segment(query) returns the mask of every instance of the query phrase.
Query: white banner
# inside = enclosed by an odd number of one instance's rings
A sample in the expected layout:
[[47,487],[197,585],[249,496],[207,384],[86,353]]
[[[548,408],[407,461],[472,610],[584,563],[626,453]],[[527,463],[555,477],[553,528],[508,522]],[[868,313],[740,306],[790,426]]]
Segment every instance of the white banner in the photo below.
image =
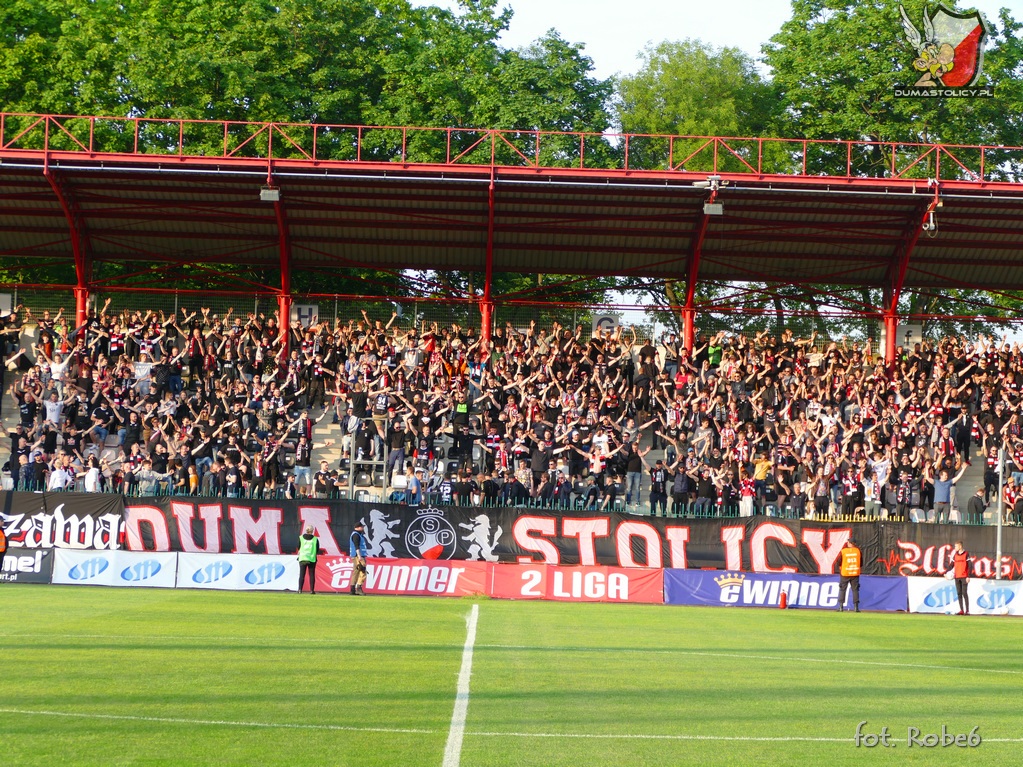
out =
[[299,571],[297,557],[293,555],[214,554],[179,553],[178,557],[177,588],[191,588],[233,590],[258,590],[297,591]]
[[[1023,615],[1023,582],[974,578],[969,578],[968,591],[971,614],[1004,615]],[[932,577],[908,577],[909,612],[922,613],[956,614],[959,610],[955,581],[943,578]]]
[[53,584],[174,588],[177,554],[170,553],[113,551],[81,551],[56,548],[52,580]]
[[296,327],[300,326],[306,328],[319,323],[318,308],[318,304],[305,304],[293,303],[291,307],[290,322],[292,327]]
[[595,337],[601,334],[605,331],[613,332],[619,325],[619,319],[618,315],[614,315],[595,313],[592,318],[592,333]]

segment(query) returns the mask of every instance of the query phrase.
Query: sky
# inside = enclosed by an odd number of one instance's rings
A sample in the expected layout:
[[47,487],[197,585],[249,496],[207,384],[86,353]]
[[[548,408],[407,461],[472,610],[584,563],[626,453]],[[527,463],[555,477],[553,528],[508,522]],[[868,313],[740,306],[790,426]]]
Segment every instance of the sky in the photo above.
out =
[[[633,74],[639,67],[638,55],[648,43],[696,38],[718,47],[737,47],[759,59],[761,46],[791,17],[791,0],[597,0],[503,0],[501,7],[511,7],[514,12],[510,27],[500,40],[508,48],[524,47],[554,27],[567,42],[584,44],[586,53],[594,62],[596,76],[603,79],[616,74]],[[1023,0],[944,0],[947,6],[961,10],[979,9],[990,21],[997,21],[999,8],[1007,6],[1017,20],[1023,19]],[[457,4],[449,0],[435,0],[421,3],[455,8]]]
[[[641,65],[638,55],[647,45],[669,40],[698,39],[717,47],[738,47],[757,60],[761,57],[761,48],[791,17],[791,0],[612,0],[502,0],[500,7],[511,7],[514,12],[509,29],[501,36],[501,44],[508,48],[524,47],[553,27],[568,43],[583,44],[585,53],[594,61],[594,76],[602,79],[615,75],[634,74]],[[999,8],[1007,7],[1017,21],[1023,20],[1023,0],[943,0],[948,8],[963,11],[978,9],[991,21],[997,23]],[[640,310],[624,312],[623,323],[638,323],[650,321]],[[456,9],[458,4],[452,0],[418,0],[423,5],[431,4]],[[625,305],[636,297],[624,296],[615,298]],[[932,9],[940,0],[928,0],[927,7]],[[920,19],[911,18],[919,27]]]

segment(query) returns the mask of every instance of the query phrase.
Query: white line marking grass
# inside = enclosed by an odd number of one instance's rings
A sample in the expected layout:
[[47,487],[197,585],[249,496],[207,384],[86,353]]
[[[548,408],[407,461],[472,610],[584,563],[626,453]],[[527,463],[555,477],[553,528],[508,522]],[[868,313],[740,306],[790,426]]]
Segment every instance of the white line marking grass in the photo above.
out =
[[177,724],[258,728],[366,732],[424,734],[434,734],[436,731],[425,729],[356,727],[324,724],[301,724],[220,720],[207,720],[171,717],[163,717],[132,715],[123,715],[45,710],[32,710],[9,708],[0,708],[0,714],[10,714],[32,716],[43,716],[69,718],[79,718],[103,720],[149,722]]
[[[44,716],[101,720],[151,722],[172,724],[283,729],[430,735],[441,734],[438,730],[403,728],[385,728],[357,727],[323,724],[298,724],[195,719],[172,717],[157,717],[43,710],[33,710],[10,708],[0,708],[0,714],[32,716]],[[609,733],[546,733],[471,731],[464,731],[464,735],[479,737],[616,740],[709,741],[774,742],[818,742],[851,743],[855,740],[851,737],[843,738],[784,736],[769,737],[714,735]],[[1023,738],[995,738],[983,737],[983,743],[1023,743]]]
[[464,737],[469,699],[473,657],[478,621],[478,605],[473,604],[467,620],[467,633],[463,651],[461,667],[458,678],[455,702],[442,767],[459,767],[461,750]]

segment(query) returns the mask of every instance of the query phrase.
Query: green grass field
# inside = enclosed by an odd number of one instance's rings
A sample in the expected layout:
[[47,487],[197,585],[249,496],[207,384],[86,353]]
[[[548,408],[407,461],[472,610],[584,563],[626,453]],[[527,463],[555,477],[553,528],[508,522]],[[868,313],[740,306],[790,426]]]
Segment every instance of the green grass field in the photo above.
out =
[[[1019,640],[1023,624],[1013,619],[519,602],[9,585],[0,587],[4,619],[0,632],[0,759],[7,765],[403,765],[443,766],[470,611],[478,604],[478,622],[461,766],[725,765],[1014,764],[1023,746],[1023,666]],[[983,742],[975,748],[906,746],[907,727],[938,733],[942,725],[959,734],[977,726]],[[888,725],[896,747],[856,748],[852,738],[861,720],[868,734]]]

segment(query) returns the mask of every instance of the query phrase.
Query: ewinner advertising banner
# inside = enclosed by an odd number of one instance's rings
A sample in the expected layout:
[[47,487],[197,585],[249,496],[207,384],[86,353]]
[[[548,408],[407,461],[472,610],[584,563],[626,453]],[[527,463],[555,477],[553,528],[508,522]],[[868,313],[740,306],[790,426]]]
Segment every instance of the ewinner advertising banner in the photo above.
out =
[[178,556],[176,587],[183,588],[230,590],[297,591],[299,571],[297,557],[293,555],[276,556],[270,555],[220,554],[193,554],[183,553]]
[[3,564],[0,570],[0,583],[34,583],[48,584],[51,580],[53,565],[53,550],[36,549],[31,551],[22,551],[9,549],[3,559]]
[[564,567],[541,565],[494,565],[492,597],[508,599],[535,599],[552,601],[663,603],[662,585],[664,570],[614,568],[610,567]]
[[[836,609],[839,605],[839,575],[813,576],[797,574],[768,574],[754,573],[676,570],[664,570],[664,600],[666,604],[715,606],[778,607],[782,592],[787,594],[788,605],[793,608]],[[861,610],[906,611],[908,601],[906,577],[860,576],[860,606]],[[846,597],[845,607],[853,607],[851,588]]]
[[[482,562],[421,560],[367,559],[367,578],[363,589],[369,594],[463,597],[489,594],[491,564]],[[348,593],[352,584],[352,560],[347,557],[321,557],[317,559],[316,573],[317,591]]]
[[44,549],[56,548],[113,550],[118,548],[123,525],[124,507],[121,495],[56,492],[7,492],[0,492],[0,522],[4,527],[11,548]]
[[[1023,582],[1017,581],[991,580],[971,578],[967,584],[970,614],[1005,615],[1023,615]],[[923,613],[955,614],[960,610],[955,581],[940,577],[911,577],[905,579],[908,583],[909,608],[912,613]]]
[[177,555],[173,553],[140,553],[120,551],[84,551],[57,549],[54,553],[54,560],[52,580],[53,584],[174,588]]

